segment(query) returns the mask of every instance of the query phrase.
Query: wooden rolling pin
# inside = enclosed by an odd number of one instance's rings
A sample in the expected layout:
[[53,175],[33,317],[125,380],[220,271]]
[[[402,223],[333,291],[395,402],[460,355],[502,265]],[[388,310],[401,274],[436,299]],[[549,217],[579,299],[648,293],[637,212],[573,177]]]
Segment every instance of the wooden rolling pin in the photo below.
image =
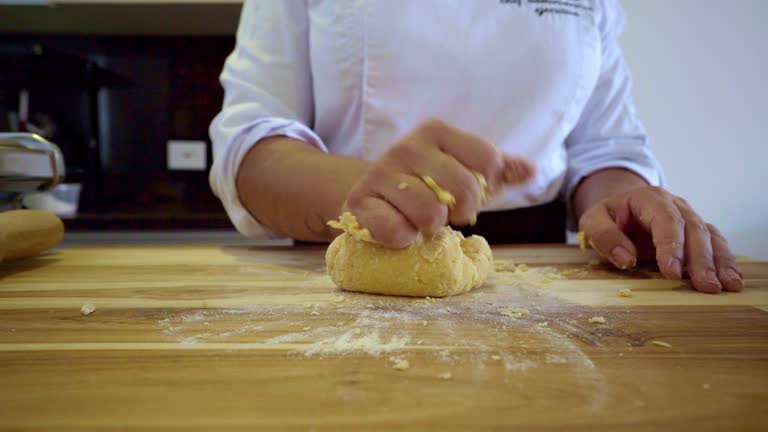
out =
[[53,214],[48,212],[35,210],[14,210],[0,213],[0,261],[27,258],[36,256],[56,245],[63,239],[64,226],[61,220]]

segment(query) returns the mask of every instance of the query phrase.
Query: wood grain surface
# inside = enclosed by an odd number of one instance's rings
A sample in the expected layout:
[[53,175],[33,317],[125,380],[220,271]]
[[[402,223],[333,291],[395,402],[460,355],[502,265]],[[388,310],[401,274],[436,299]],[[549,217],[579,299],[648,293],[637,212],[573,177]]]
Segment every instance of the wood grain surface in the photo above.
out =
[[[382,297],[337,291],[325,274],[323,248],[182,247],[88,248],[64,249],[36,259],[0,264],[0,430],[29,431],[175,430],[182,431],[279,430],[323,431],[412,430],[557,430],[580,431],[651,430],[767,430],[768,409],[768,263],[741,259],[748,286],[742,294],[705,295],[691,290],[688,281],[665,281],[652,266],[625,273],[594,262],[595,256],[566,246],[500,247],[493,251],[500,269],[480,291],[452,298],[432,300]],[[84,302],[96,305],[90,316],[79,313]],[[619,297],[619,288],[631,288],[633,297]],[[588,322],[594,316],[605,317],[604,325]],[[511,263],[529,265],[525,272]]]

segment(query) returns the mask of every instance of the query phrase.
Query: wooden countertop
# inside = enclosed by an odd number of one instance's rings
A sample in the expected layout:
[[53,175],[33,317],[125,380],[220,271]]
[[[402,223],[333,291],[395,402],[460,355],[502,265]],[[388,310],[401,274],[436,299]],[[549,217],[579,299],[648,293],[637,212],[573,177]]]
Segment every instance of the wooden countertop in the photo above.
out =
[[[498,247],[493,252],[500,266],[510,268],[510,260],[529,265],[529,271],[499,271],[476,293],[432,301],[338,292],[324,273],[324,249],[220,247],[72,248],[27,261],[0,264],[0,430],[100,431],[121,428],[139,431],[166,429],[189,431],[269,430],[607,430],[765,430],[768,419],[768,262],[741,260],[748,287],[740,294],[708,295],[694,292],[684,282],[664,281],[651,266],[626,273],[592,262],[594,256],[566,246]],[[88,317],[79,313],[83,303],[93,303],[98,309]],[[633,297],[619,297],[618,288],[631,288]],[[594,316],[605,317],[604,325],[588,322]]]

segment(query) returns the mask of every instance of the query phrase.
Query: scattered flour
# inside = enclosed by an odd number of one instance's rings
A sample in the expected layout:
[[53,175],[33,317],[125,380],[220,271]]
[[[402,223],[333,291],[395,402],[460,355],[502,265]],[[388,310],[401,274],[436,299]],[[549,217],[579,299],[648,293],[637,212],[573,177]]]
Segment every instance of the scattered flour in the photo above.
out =
[[564,278],[563,274],[555,268],[547,266],[539,267],[530,267],[524,264],[519,264],[515,272],[498,272],[492,273],[489,277],[489,283],[497,285],[507,285],[514,288],[520,288],[535,292],[538,294],[543,294],[542,290],[549,284],[556,280],[560,280]]
[[409,337],[399,337],[393,336],[387,342],[382,341],[379,331],[374,330],[368,334],[357,336],[352,329],[340,335],[324,339],[308,346],[302,350],[306,356],[325,355],[336,355],[356,353],[362,353],[377,357],[384,353],[388,353],[403,349],[409,341]]
[[514,318],[520,318],[524,316],[530,315],[530,310],[523,308],[501,307],[498,312],[503,316]]
[[[363,294],[344,293],[344,301],[336,301],[335,293],[324,303],[311,302],[287,305],[272,305],[235,309],[206,309],[164,314],[158,317],[157,326],[162,333],[183,344],[207,343],[238,335],[238,340],[253,343],[289,345],[290,354],[309,358],[355,356],[386,357],[388,365],[398,370],[407,370],[415,360],[425,357],[428,364],[436,365],[435,376],[444,374],[456,364],[472,364],[467,373],[477,377],[487,377],[490,372],[489,362],[498,362],[508,374],[523,374],[532,369],[552,365],[566,365],[574,370],[573,377],[583,389],[592,406],[599,406],[607,400],[605,379],[575,340],[588,340],[598,347],[600,337],[577,325],[569,326],[566,321],[574,314],[563,315],[559,313],[564,303],[555,297],[543,296],[540,288],[550,281],[564,278],[554,267],[531,266],[504,273],[495,273],[485,289],[459,297],[417,301],[397,297],[381,298]],[[324,318],[334,319],[334,323],[320,326],[309,316],[319,315],[322,310]],[[483,328],[484,338],[472,337],[473,332]]]

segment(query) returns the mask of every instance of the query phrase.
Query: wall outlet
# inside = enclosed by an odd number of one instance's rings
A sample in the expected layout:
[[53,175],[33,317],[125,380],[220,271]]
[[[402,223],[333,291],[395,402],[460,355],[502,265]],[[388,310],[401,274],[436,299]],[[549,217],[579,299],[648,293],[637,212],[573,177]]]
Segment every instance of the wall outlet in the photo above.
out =
[[204,171],[207,169],[207,147],[205,141],[189,141],[171,140],[167,142],[167,166],[169,170]]

